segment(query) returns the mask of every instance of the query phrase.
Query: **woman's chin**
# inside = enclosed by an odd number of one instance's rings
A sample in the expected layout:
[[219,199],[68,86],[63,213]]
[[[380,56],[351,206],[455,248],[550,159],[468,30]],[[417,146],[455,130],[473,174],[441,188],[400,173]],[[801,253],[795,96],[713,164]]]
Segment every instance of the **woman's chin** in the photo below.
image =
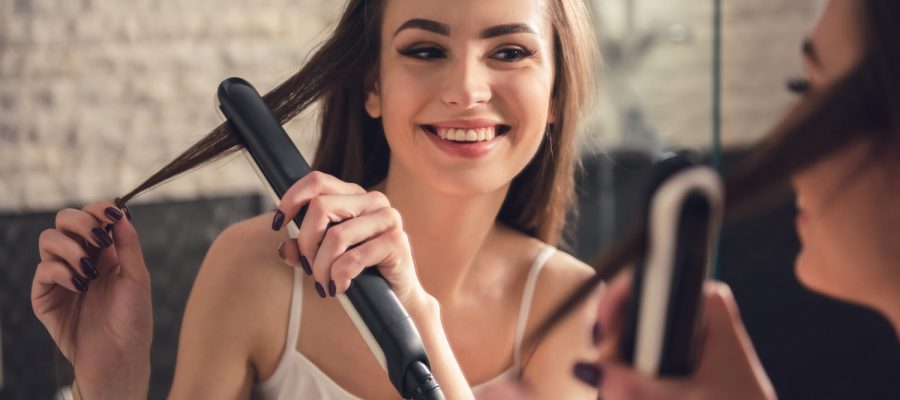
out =
[[805,287],[811,291],[830,296],[837,296],[837,293],[833,293],[828,289],[836,285],[829,285],[826,279],[823,277],[821,265],[817,265],[812,259],[812,255],[808,250],[801,248],[795,260],[795,274],[799,282]]

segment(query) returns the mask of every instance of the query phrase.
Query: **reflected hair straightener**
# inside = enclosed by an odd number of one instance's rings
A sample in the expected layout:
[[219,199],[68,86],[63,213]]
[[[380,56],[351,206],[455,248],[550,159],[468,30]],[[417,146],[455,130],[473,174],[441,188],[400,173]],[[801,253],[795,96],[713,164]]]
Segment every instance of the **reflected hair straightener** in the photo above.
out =
[[646,251],[637,261],[623,338],[620,349],[624,359],[640,372],[649,376],[688,376],[696,366],[703,317],[702,298],[703,284],[709,275],[712,252],[721,223],[724,203],[724,189],[719,175],[710,167],[699,165],[684,155],[672,155],[654,165],[643,212],[646,229]]

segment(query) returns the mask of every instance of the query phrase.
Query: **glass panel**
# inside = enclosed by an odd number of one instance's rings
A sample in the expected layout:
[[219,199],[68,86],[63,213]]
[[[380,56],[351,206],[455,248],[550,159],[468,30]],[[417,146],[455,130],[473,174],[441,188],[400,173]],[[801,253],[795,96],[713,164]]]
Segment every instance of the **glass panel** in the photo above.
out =
[[598,101],[586,120],[583,153],[584,172],[579,181],[580,217],[575,225],[575,253],[580,259],[590,259],[609,245],[634,223],[640,198],[640,178],[652,161],[668,149],[687,149],[706,155],[714,146],[712,116],[713,68],[714,2],[708,1],[590,0],[603,61],[597,89]]

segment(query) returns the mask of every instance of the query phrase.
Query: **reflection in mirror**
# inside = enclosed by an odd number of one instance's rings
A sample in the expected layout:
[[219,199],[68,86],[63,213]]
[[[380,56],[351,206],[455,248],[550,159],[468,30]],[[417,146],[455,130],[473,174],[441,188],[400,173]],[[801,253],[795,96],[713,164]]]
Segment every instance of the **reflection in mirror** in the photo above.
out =
[[640,196],[640,182],[650,164],[665,151],[673,149],[687,149],[706,155],[713,144],[711,126],[713,63],[712,1],[696,2],[660,2],[641,0],[591,0],[590,5],[603,60],[601,69],[598,73],[597,103],[585,122],[585,135],[583,145],[583,172],[580,178],[579,200],[581,213],[576,223],[575,254],[582,259],[590,259],[600,253],[634,223]]

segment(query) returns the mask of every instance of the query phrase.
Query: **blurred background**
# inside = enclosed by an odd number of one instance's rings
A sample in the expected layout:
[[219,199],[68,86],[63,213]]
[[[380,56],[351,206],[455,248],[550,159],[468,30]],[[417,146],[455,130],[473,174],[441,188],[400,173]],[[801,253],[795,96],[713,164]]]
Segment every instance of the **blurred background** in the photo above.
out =
[[[29,297],[40,231],[52,226],[55,210],[122,195],[222,121],[214,107],[214,88],[227,76],[243,76],[264,93],[293,73],[338,17],[344,2],[311,0],[226,0],[204,1],[148,0],[0,0],[0,399],[50,399],[68,380],[63,359],[56,360],[50,337],[32,314]],[[640,175],[661,152],[675,148],[695,150],[727,172],[793,101],[783,83],[801,72],[799,44],[822,2],[818,0],[642,0],[589,0],[604,61],[597,90],[600,100],[586,121],[582,149],[584,169],[579,176],[580,217],[572,221],[573,233],[567,249],[586,262],[612,242],[634,219]],[[752,339],[781,399],[900,398],[900,349],[891,327],[874,313],[808,293],[796,282],[792,267],[798,244],[793,231],[793,201],[787,198],[777,206],[725,227],[720,245],[718,277],[732,285]],[[171,182],[135,200],[132,209],[152,275],[155,326],[151,399],[164,398],[171,382],[182,311],[196,271],[209,244],[228,224],[273,209],[244,158],[231,158]],[[306,156],[315,154],[316,112],[310,110],[285,126]]]

